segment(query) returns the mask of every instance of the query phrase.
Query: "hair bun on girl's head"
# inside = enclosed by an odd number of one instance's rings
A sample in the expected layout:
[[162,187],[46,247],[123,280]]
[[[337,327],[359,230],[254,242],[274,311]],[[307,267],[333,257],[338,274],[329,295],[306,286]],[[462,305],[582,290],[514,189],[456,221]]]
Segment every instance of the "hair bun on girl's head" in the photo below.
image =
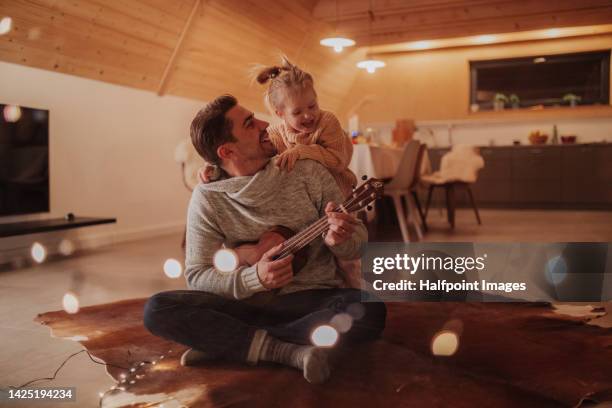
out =
[[271,67],[267,67],[260,71],[256,78],[257,82],[261,84],[265,84],[267,81],[276,77],[280,74],[282,68],[277,66],[273,66]]

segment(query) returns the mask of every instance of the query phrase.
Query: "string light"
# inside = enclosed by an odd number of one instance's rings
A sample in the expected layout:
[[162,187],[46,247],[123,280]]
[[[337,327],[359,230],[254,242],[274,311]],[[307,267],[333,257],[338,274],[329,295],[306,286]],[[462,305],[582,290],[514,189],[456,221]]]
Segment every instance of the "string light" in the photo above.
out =
[[6,121],[10,123],[14,123],[16,122],[21,118],[22,112],[20,107],[16,105],[6,105],[3,110],[3,114]]
[[165,261],[163,267],[164,272],[167,277],[174,279],[180,277],[182,273],[182,266],[180,262],[178,260],[170,258]]
[[79,300],[76,294],[70,291],[65,293],[62,300],[62,304],[63,308],[66,312],[70,314],[74,314],[78,313],[79,309],[80,309]]
[[432,354],[436,356],[452,356],[457,351],[459,344],[459,340],[457,334],[451,331],[443,330],[434,335],[431,346]]
[[335,345],[338,340],[339,336],[338,331],[333,327],[329,325],[321,325],[314,330],[311,335],[311,341],[315,346],[320,347],[331,347]]
[[67,256],[68,256],[73,254],[75,250],[75,246],[73,242],[71,240],[67,239],[63,239],[58,246],[58,250],[62,255]]
[[554,256],[547,261],[545,268],[545,275],[548,281],[553,285],[557,285],[564,281],[567,276],[567,265],[563,257],[559,256]]
[[346,313],[341,313],[336,315],[331,319],[330,324],[331,326],[341,333],[345,333],[349,331],[353,323],[353,319],[350,314]]
[[30,250],[31,256],[35,262],[40,263],[44,262],[47,256],[47,251],[45,247],[40,243],[36,242],[32,244],[31,251]]
[[8,34],[7,33],[11,31],[12,25],[12,19],[9,17],[3,17],[0,21],[0,35]]
[[228,273],[234,271],[238,266],[238,257],[235,251],[231,249],[227,248],[222,248],[217,251],[214,255],[213,259],[213,263],[216,269],[222,272]]

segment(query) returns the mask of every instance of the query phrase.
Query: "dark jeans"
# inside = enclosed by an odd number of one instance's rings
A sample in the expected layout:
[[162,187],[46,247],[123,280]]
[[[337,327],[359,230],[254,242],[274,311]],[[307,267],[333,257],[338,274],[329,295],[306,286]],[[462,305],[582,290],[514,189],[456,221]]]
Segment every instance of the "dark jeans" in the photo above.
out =
[[153,334],[205,352],[213,359],[224,359],[238,361],[245,361],[254,334],[257,329],[265,329],[272,336],[285,341],[300,344],[310,344],[310,334],[317,326],[330,323],[333,317],[340,313],[347,313],[354,318],[349,331],[340,334],[339,344],[350,342],[369,340],[377,338],[385,327],[386,308],[383,302],[361,302],[362,291],[355,289],[323,289],[321,290],[307,290],[279,296],[267,292],[259,293],[245,300],[228,299],[217,295],[201,291],[185,290],[162,292],[151,297],[146,303],[144,313],[144,325]]

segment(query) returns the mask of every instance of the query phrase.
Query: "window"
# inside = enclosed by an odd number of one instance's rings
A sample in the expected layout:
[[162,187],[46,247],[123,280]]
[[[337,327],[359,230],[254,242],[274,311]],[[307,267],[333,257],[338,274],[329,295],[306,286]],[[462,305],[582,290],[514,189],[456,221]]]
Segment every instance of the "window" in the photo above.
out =
[[610,50],[556,55],[540,55],[519,58],[479,61],[470,61],[471,88],[470,93],[471,111],[554,106],[597,105],[609,104]]

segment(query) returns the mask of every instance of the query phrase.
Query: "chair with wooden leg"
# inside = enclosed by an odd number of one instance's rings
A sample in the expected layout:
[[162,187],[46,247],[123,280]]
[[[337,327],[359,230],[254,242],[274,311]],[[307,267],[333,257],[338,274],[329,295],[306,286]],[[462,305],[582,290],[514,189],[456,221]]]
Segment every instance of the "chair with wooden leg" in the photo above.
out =
[[[406,145],[396,175],[384,187],[384,195],[388,196],[392,198],[401,232],[403,241],[410,242],[408,225],[412,225],[416,231],[418,239],[422,239],[423,235],[422,230],[417,217],[418,207],[420,207],[415,200],[412,191],[416,182],[415,175],[420,167],[420,161],[424,152],[424,146],[414,139]],[[406,206],[407,214],[404,211],[404,202]]]
[[456,198],[455,194],[458,189],[462,189],[467,192],[470,203],[473,208],[478,224],[481,225],[481,220],[473,193],[470,187],[477,179],[478,171],[484,167],[484,161],[477,148],[473,146],[463,145],[455,145],[451,151],[442,157],[440,165],[440,170],[429,175],[425,175],[421,177],[421,183],[428,187],[428,195],[424,217],[426,219],[434,190],[438,187],[444,188],[447,211],[447,217],[452,229],[455,227]]

